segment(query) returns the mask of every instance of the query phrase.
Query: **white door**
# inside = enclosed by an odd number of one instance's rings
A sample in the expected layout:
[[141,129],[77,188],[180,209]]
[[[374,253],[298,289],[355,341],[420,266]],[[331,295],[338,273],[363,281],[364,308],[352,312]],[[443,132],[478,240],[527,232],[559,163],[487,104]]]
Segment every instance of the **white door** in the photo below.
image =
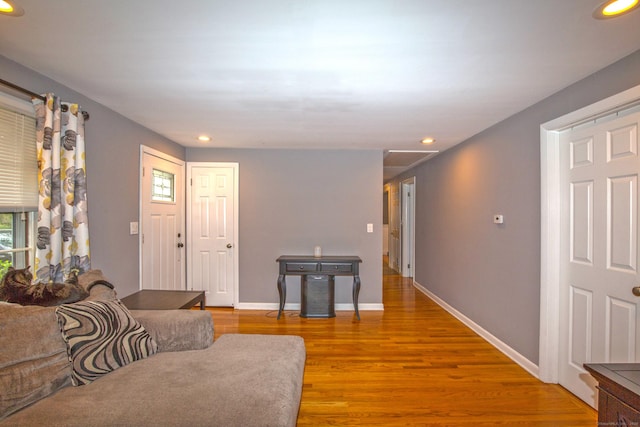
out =
[[402,252],[401,256],[402,262],[401,274],[405,277],[414,277],[414,234],[415,190],[415,177],[402,181],[402,233],[401,238]]
[[189,191],[188,210],[189,247],[188,252],[189,267],[188,272],[188,289],[206,290],[206,305],[211,306],[235,306],[238,301],[238,291],[237,287],[238,273],[238,163],[189,163],[187,167],[188,179],[190,183]]
[[184,290],[185,286],[184,243],[185,239],[184,212],[184,162],[147,147],[142,146],[141,151],[141,212],[140,216],[141,274],[141,289]]
[[401,273],[401,249],[400,245],[401,235],[401,217],[400,213],[401,209],[400,202],[400,185],[396,184],[390,186],[389,213],[389,267]]
[[560,136],[561,150],[560,162],[566,166],[561,169],[563,221],[560,253],[563,261],[560,265],[560,301],[561,313],[559,383],[595,408],[596,402],[595,381],[587,374],[582,365],[586,362],[601,363],[640,362],[639,298],[632,294],[632,288],[640,284],[638,273],[638,176],[640,169],[638,154],[638,132],[640,113],[605,118],[594,124],[583,125],[575,129],[566,131]]

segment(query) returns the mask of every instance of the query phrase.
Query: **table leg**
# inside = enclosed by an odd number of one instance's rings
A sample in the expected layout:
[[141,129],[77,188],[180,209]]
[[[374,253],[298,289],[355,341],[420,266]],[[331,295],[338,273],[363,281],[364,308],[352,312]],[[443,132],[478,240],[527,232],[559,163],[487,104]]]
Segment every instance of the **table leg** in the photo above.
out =
[[200,310],[205,310],[205,295],[203,294],[201,299],[200,302]]
[[279,295],[279,308],[277,318],[279,320],[284,309],[285,304],[286,300],[286,282],[285,275],[281,274],[278,278],[277,284]]
[[355,312],[357,319],[360,320],[360,317],[358,307],[358,299],[361,283],[359,275],[355,275],[354,277],[353,288],[353,295],[352,295]]

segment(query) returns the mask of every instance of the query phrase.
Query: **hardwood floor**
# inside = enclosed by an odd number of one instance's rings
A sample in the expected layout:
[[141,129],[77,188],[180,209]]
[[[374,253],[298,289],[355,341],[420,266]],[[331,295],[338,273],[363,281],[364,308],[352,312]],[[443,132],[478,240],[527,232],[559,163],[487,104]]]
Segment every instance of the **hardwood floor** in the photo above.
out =
[[304,337],[307,350],[307,358],[298,426],[573,426],[596,426],[598,413],[560,386],[545,384],[533,377],[413,287],[410,281],[384,271],[384,312],[363,311],[358,322],[352,312],[338,312],[334,319],[301,319],[296,312],[288,312],[278,321],[274,312],[209,308],[214,318],[216,337],[226,333],[291,334]]

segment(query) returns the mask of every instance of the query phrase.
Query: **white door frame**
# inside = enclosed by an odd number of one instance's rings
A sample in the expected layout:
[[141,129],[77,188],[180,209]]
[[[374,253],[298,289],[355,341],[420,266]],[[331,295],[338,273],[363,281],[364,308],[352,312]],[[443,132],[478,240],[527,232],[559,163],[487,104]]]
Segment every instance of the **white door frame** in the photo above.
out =
[[[143,168],[144,154],[149,154],[173,163],[181,165],[183,178],[186,178],[185,167],[185,161],[182,160],[150,147],[140,144],[139,172],[139,186],[138,190],[139,200],[138,236],[139,254],[139,289],[142,289],[143,283],[143,246],[142,242],[143,218],[143,197],[142,193],[143,185]],[[185,235],[184,238],[186,241],[185,216],[185,200],[184,193],[187,189],[183,187],[183,206],[181,206],[182,213],[182,220],[180,226]],[[186,272],[184,258],[181,267],[181,280],[183,289],[186,284]]]
[[560,166],[559,134],[563,130],[576,125],[594,120],[598,117],[604,116],[640,103],[640,85],[548,122],[541,125],[541,234],[540,332],[538,378],[546,383],[559,383],[559,370],[560,288],[560,237],[561,233]]
[[[415,195],[416,176],[403,180],[400,185],[401,209],[401,224],[402,230],[400,239],[401,255],[401,262],[400,271],[403,276],[409,277],[407,265],[409,263],[411,272],[410,277],[413,277],[415,282],[415,204],[416,202]],[[409,203],[404,195],[406,187],[409,187],[412,194]],[[406,240],[409,240],[408,250],[409,254],[408,259],[404,249],[407,248]],[[406,217],[409,219],[408,224],[404,222]],[[404,214],[408,209],[408,214]]]
[[[233,285],[234,289],[233,294],[233,306],[237,308],[239,305],[239,163],[235,162],[187,162],[187,177],[185,181],[187,188],[186,203],[187,233],[187,238],[189,237],[192,229],[191,216],[192,196],[190,188],[191,188],[192,171],[194,166],[201,167],[221,167],[232,168],[234,172],[234,193],[233,220],[235,229],[234,232],[233,251],[234,249],[233,264],[234,274]],[[190,254],[190,246],[187,246],[187,257],[188,271],[192,271],[191,263],[192,261]]]

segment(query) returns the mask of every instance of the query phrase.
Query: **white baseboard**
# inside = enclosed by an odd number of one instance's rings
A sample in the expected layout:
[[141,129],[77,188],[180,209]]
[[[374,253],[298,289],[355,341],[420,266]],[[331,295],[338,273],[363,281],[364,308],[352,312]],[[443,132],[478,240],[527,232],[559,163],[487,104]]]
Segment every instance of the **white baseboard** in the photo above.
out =
[[414,287],[426,295],[448,312],[463,323],[504,354],[536,378],[539,378],[539,367],[509,346],[490,333],[457,310],[438,297],[423,286],[414,281]]
[[[280,304],[276,303],[240,303],[234,308],[241,310],[278,310]],[[360,312],[365,311],[384,311],[384,304],[368,303],[364,304],[358,304],[358,308]],[[338,303],[334,305],[336,311],[355,311],[352,303]],[[284,309],[287,310],[294,310],[298,311],[302,308],[300,303],[286,303]]]

